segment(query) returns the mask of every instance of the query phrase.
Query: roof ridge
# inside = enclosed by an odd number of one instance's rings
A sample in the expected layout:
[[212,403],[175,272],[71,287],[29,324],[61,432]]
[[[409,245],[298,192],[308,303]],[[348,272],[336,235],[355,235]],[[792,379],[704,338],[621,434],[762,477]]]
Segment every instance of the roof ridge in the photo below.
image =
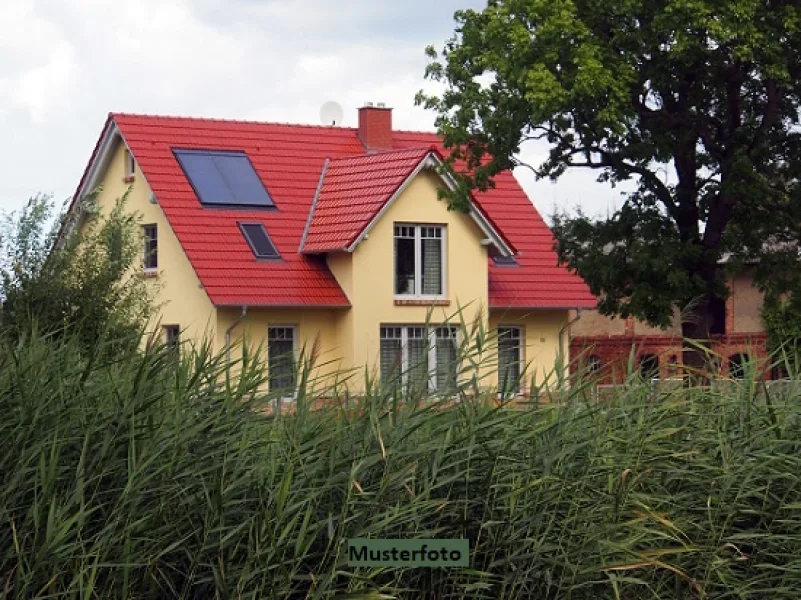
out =
[[424,145],[406,148],[396,148],[364,153],[345,156],[341,156],[331,160],[332,163],[338,162],[358,160],[367,158],[378,157],[394,154],[421,154],[439,151],[434,145]]
[[[114,118],[119,117],[128,117],[171,120],[204,121],[210,122],[240,124],[273,125],[319,129],[325,129],[330,130],[337,129],[345,131],[357,131],[358,127],[337,126],[303,123],[284,121],[278,121],[251,119],[244,119],[168,114],[144,113],[119,111],[119,112],[112,111],[108,113],[110,117]],[[393,129],[391,133],[412,134],[423,134],[433,136],[438,136],[437,132],[433,130]]]
[[189,121],[256,125],[272,125],[318,129],[335,130],[339,130],[351,132],[356,131],[356,127],[345,127],[326,125],[318,125],[303,123],[297,123],[277,121],[265,121],[246,119],[239,119],[215,117],[205,117],[181,115],[123,112],[110,112],[109,114],[112,118],[121,117],[129,117],[151,119]]

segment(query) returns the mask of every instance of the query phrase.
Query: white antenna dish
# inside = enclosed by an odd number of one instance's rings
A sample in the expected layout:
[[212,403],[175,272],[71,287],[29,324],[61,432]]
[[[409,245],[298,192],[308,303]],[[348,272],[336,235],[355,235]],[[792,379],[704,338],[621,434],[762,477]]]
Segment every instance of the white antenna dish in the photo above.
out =
[[334,126],[341,125],[343,120],[344,114],[343,109],[337,102],[329,101],[323,104],[320,110],[320,115],[321,123],[326,126]]

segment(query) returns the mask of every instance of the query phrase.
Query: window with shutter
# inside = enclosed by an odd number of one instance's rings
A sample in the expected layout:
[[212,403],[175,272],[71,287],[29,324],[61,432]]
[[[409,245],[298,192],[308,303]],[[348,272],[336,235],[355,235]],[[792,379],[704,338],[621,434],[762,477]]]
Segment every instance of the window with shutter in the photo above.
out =
[[270,393],[276,393],[283,398],[289,398],[294,397],[296,385],[296,328],[292,326],[268,327],[268,384]]
[[457,367],[458,351],[456,334],[456,327],[440,327],[436,329],[436,390],[446,392],[454,392],[457,387]]
[[402,373],[402,331],[400,327],[381,327],[380,352],[380,372],[382,381],[387,383],[397,380]]
[[398,384],[413,392],[424,391],[455,392],[457,388],[458,370],[458,331],[457,327],[445,326],[430,328],[419,326],[380,326],[380,367],[382,382],[386,384]]
[[395,272],[395,294],[399,296],[426,297],[439,297],[443,295],[445,275],[444,264],[444,227],[440,226],[398,224],[394,226]]
[[515,395],[519,390],[522,370],[521,366],[522,330],[518,327],[503,327],[498,327],[498,375],[499,393],[506,397]]

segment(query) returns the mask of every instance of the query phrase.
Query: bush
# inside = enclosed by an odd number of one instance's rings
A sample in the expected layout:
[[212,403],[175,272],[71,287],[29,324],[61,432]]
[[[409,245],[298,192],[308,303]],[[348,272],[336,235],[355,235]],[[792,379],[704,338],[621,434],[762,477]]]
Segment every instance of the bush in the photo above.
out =
[[[577,384],[556,403],[512,408],[475,398],[452,404],[401,402],[381,388],[348,406],[283,414],[264,413],[262,365],[246,357],[235,380],[226,377],[225,358],[204,347],[184,348],[180,359],[163,346],[110,357],[101,346],[87,356],[77,339],[65,334],[53,340],[35,336],[0,348],[0,574],[5,597],[153,598],[389,598],[796,598],[801,587],[801,418],[797,389],[787,388],[783,397],[755,393],[757,382],[748,379],[717,390],[679,390],[654,401],[650,387],[632,382],[607,406],[583,401],[584,388]],[[347,539],[357,537],[468,537],[471,545],[470,569],[354,569],[347,567]]]
[[53,335],[67,331],[77,336],[84,350],[92,348],[102,338],[117,340],[117,344],[138,345],[142,330],[152,312],[156,286],[147,283],[138,266],[142,245],[138,214],[126,210],[127,194],[119,199],[107,215],[102,217],[96,206],[96,198],[93,194],[80,199],[68,220],[65,213],[56,211],[50,197],[41,195],[31,198],[20,212],[3,215],[0,222],[0,320],[5,335],[17,340],[33,329]]

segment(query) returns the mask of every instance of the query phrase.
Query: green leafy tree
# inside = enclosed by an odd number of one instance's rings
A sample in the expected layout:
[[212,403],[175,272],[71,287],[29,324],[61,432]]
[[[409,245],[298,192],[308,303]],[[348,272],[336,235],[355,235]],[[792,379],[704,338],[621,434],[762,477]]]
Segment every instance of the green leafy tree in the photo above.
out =
[[[714,323],[714,304],[725,296],[723,257],[735,268],[740,259],[759,257],[762,265],[757,279],[765,289],[780,285],[769,274],[775,252],[799,270],[798,256],[784,243],[798,239],[801,203],[793,188],[793,164],[798,163],[801,66],[801,9],[798,3],[781,0],[620,0],[491,0],[483,11],[465,10],[456,13],[457,31],[440,52],[431,48],[427,77],[444,85],[441,95],[418,95],[418,102],[437,111],[437,127],[452,151],[451,165],[462,170],[462,189],[449,199],[454,206],[462,205],[467,191],[486,188],[499,171],[518,166],[521,143],[544,139],[551,151],[543,164],[529,165],[538,176],[555,179],[572,168],[596,170],[600,181],[637,185],[618,211],[599,221],[582,214],[557,214],[554,228],[560,260],[580,274],[599,298],[599,309],[607,315],[633,315],[659,327],[668,325],[676,308],[682,309],[684,335],[705,340]],[[661,171],[676,171],[669,183]]]
[[4,215],[0,227],[0,298],[2,302],[0,317],[4,333],[18,338],[35,329],[40,333],[58,334],[67,331],[78,335],[85,348],[96,344],[101,338],[115,340],[120,344],[138,343],[142,329],[151,313],[155,288],[146,281],[137,266],[141,251],[141,237],[137,215],[126,210],[127,195],[118,200],[107,216],[101,217],[93,194],[78,202],[80,209],[69,214],[56,211],[51,197],[37,194],[20,211]]

